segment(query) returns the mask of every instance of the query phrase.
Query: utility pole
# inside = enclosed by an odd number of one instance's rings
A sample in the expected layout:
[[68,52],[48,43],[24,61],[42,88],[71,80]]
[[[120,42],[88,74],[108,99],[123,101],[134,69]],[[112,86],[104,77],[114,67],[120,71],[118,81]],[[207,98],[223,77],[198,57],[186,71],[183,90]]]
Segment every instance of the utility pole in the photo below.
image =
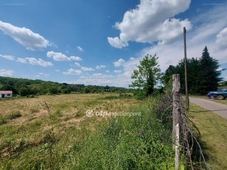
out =
[[188,88],[187,73],[187,59],[186,44],[186,29],[184,26],[183,30],[184,36],[184,61],[185,75],[185,88],[186,102],[186,109],[188,112],[189,108],[189,101],[188,92]]

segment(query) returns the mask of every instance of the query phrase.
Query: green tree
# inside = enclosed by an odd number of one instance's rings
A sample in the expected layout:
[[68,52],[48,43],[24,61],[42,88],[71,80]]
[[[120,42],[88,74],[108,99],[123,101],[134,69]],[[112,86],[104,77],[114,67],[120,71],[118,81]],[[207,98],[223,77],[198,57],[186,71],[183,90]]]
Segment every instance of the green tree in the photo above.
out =
[[30,94],[29,89],[26,87],[21,87],[19,90],[19,94],[22,96],[26,96]]
[[85,93],[90,93],[91,92],[90,88],[86,87],[83,89],[84,94]]
[[[187,64],[188,92],[191,94],[207,94],[207,92],[212,90],[216,90],[218,86],[218,83],[222,80],[220,77],[221,72],[216,70],[219,68],[218,61],[210,57],[207,47],[205,47],[204,52],[203,50],[202,57],[198,60],[197,58],[187,59]],[[176,67],[172,66],[169,66],[169,67],[166,71],[164,76],[165,84],[167,84],[173,74],[180,74],[181,92],[185,94],[185,79],[184,64],[184,60],[181,60]]]
[[3,85],[0,89],[1,90],[12,90],[13,94],[17,94],[17,90],[12,86],[8,85]]
[[135,79],[129,87],[136,88],[139,93],[143,95],[144,94],[147,96],[152,94],[154,90],[154,86],[161,80],[162,74],[157,61],[158,59],[158,57],[147,54],[140,62],[140,65],[137,66],[137,69],[134,70],[132,75],[131,78],[134,79]]
[[57,94],[58,92],[58,91],[57,87],[50,87],[49,89],[49,93],[52,94]]
[[217,90],[218,86],[218,83],[223,79],[219,76],[221,75],[221,71],[217,71],[217,70],[219,67],[218,60],[214,59],[215,58],[210,57],[207,47],[205,47],[202,54],[201,58],[199,60],[199,71],[200,69],[198,76],[199,80],[198,84],[199,88],[198,90],[200,94],[207,94],[208,91]]

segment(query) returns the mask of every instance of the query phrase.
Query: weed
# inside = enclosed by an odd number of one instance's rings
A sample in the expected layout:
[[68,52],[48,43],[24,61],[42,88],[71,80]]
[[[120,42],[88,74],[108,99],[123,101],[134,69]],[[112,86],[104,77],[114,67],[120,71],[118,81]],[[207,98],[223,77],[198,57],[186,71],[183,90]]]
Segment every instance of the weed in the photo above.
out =
[[38,113],[39,111],[39,109],[33,108],[31,108],[30,111],[31,115],[33,113]]
[[5,116],[5,119],[10,120],[18,118],[22,116],[20,112],[21,111],[13,111],[11,112]]
[[0,115],[0,125],[7,123],[7,121],[2,115],[1,113]]

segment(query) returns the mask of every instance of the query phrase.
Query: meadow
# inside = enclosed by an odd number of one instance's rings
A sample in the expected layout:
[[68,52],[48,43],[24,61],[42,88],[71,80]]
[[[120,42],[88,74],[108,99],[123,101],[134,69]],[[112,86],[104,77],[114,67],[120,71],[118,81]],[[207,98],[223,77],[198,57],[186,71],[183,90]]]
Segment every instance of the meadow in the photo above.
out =
[[17,98],[5,100],[0,100],[1,109],[0,112],[0,152],[1,156],[0,163],[0,169],[84,169],[174,169],[174,154],[171,141],[171,129],[168,125],[163,125],[157,117],[157,107],[159,100],[155,98],[149,98],[142,101],[127,97],[120,97],[119,94],[111,93],[104,93],[102,94],[78,94],[56,95],[47,95],[30,98]]

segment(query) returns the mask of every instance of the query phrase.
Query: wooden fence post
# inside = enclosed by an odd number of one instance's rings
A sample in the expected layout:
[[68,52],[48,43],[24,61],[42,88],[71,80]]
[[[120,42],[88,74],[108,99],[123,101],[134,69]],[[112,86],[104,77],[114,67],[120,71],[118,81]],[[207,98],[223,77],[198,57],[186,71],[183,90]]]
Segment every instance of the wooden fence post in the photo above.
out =
[[179,122],[180,112],[180,75],[178,74],[174,74],[172,77],[173,82],[172,82],[173,87],[172,91],[173,95],[173,141],[175,148],[175,170],[179,170],[180,168],[180,152],[179,148],[180,144],[179,140],[180,138],[180,126]]

